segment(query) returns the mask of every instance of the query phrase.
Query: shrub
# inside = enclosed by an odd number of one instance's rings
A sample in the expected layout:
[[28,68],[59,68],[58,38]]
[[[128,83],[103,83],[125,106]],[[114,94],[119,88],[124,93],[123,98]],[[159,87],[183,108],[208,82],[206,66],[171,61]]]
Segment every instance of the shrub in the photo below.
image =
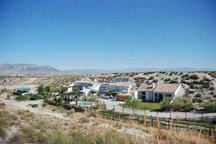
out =
[[210,82],[211,80],[205,77],[204,76],[203,81],[205,81]]
[[171,108],[175,111],[190,111],[194,110],[194,107],[192,102],[189,98],[183,97],[178,97],[176,98],[175,98],[171,104]]
[[16,99],[18,101],[25,101],[30,99],[31,98],[27,95],[22,95],[24,96],[17,96]]
[[43,102],[42,107],[46,107],[46,103],[44,103]]
[[12,138],[10,141],[10,143],[19,143],[17,144],[26,143],[46,143],[46,139],[48,139],[48,137],[42,133],[36,130],[32,127],[31,126],[27,127],[24,127],[20,130],[22,131],[17,132]]
[[156,79],[152,81],[155,83],[158,83],[158,80]]
[[175,98],[171,103],[172,98],[164,98],[161,103],[161,110],[164,111],[168,110],[181,111],[190,111],[194,110],[193,104],[191,100],[187,98],[183,97],[179,97]]
[[87,101],[94,102],[98,100],[98,96],[95,96],[91,95],[93,96],[88,96],[83,99],[85,101]]
[[203,88],[208,88],[206,89],[210,88],[210,83],[206,82],[203,84]]
[[154,78],[152,75],[151,78],[150,76],[148,80],[153,80]]
[[193,89],[197,88],[195,87],[194,84],[190,84],[190,88]]
[[79,122],[82,123],[88,123],[90,121],[86,118],[82,117],[83,118],[80,118]]
[[199,79],[200,78],[196,75],[192,75],[190,76],[189,77],[189,78],[195,80]]
[[7,131],[10,124],[11,117],[10,117],[9,113],[5,111],[1,111],[0,114],[0,138],[5,139],[7,136]]
[[168,97],[164,98],[161,102],[161,110],[164,111],[170,110],[170,106],[171,107],[170,103],[172,99],[173,98],[169,98]]
[[181,76],[182,79],[187,78],[190,76],[187,74]]
[[176,80],[171,80],[170,83],[173,84],[177,84],[180,83]]
[[[44,99],[44,96],[35,94],[33,95],[29,95],[30,98],[28,99],[33,100]],[[28,96],[28,95],[27,94],[27,96]]]
[[198,93],[199,94],[197,94],[194,96],[200,98],[202,95]]
[[170,78],[166,78],[166,79],[163,80],[165,81],[170,81],[171,79]]
[[216,101],[212,101],[214,102],[206,102],[203,104],[203,108],[209,112],[216,112]]
[[212,91],[216,89],[213,87],[210,88],[211,92]]
[[33,108],[39,107],[38,106],[38,104],[28,104]]

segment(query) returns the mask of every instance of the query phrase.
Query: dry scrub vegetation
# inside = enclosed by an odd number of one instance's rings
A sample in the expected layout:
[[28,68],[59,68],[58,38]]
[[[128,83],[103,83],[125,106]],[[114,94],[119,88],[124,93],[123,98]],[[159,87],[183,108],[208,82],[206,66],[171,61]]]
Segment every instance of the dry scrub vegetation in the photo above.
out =
[[[21,144],[25,143],[48,144],[96,144],[94,143],[103,144],[132,144],[155,143],[176,143],[193,144],[197,143],[204,144],[209,144],[214,142],[211,137],[197,133],[192,131],[188,132],[184,131],[178,132],[174,127],[169,130],[162,130],[158,122],[158,128],[148,128],[144,126],[131,122],[118,122],[110,120],[106,120],[98,117],[98,116],[93,117],[89,117],[85,112],[84,114],[78,113],[73,113],[73,117],[68,120],[42,114],[32,113],[27,110],[23,110],[17,109],[13,107],[8,107],[1,103],[0,104],[0,143],[4,143]],[[128,132],[120,131],[123,129],[128,129],[138,130],[144,133],[144,136],[134,135]],[[104,127],[104,125],[108,125],[108,127]]]

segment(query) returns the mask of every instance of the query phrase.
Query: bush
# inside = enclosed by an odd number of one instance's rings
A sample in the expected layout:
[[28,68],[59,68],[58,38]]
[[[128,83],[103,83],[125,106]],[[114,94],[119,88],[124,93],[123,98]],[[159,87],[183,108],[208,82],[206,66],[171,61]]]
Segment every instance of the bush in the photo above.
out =
[[182,111],[187,112],[185,111],[190,111],[194,110],[194,107],[192,102],[189,98],[183,97],[179,97],[175,98],[171,104],[171,109],[175,111]]
[[46,103],[44,103],[43,102],[42,107],[46,107]]
[[11,118],[11,117],[8,112],[4,111],[1,111],[0,114],[0,140],[1,138],[4,139],[6,138],[8,133],[7,132],[8,129],[10,124]]
[[194,84],[190,84],[190,88],[193,89],[197,88],[195,87]]
[[153,80],[154,78],[152,75],[151,78],[150,76],[148,80]]
[[210,83],[209,82],[205,82],[204,84],[203,82],[203,88],[208,88],[206,89],[210,88]]
[[80,118],[79,122],[82,123],[88,123],[90,121],[88,119],[83,117],[84,118]]
[[210,88],[211,92],[212,91],[216,89],[213,87]]
[[169,98],[164,98],[161,103],[161,110],[164,111],[169,110],[178,111],[182,111],[187,112],[185,111],[190,111],[194,110],[194,107],[192,101],[190,99],[183,97],[176,97],[172,102],[171,100],[173,99]]
[[29,107],[30,105],[33,109],[34,108],[38,107],[38,104],[29,104]]
[[18,96],[17,95],[16,100],[19,101],[33,100],[43,99],[44,97],[45,96],[34,94],[26,94],[28,95]]
[[25,101],[30,99],[31,98],[27,95],[22,95],[24,96],[17,96],[16,99],[18,101]]
[[165,81],[170,81],[171,79],[170,78],[166,78],[166,79],[163,80]]
[[30,126],[28,127],[24,127],[20,130],[22,131],[17,132],[10,141],[10,143],[19,143],[17,144],[26,143],[46,143],[46,139],[48,139],[48,138],[45,134],[38,131],[34,128]]
[[216,112],[216,101],[212,102],[206,102],[203,104],[203,108],[209,112]]
[[161,101],[161,110],[164,111],[170,110],[171,105],[170,104],[170,103],[172,99],[167,97],[165,98]]
[[190,76],[189,77],[189,78],[195,80],[199,79],[200,78],[196,75],[192,75]]
[[98,96],[88,96],[83,99],[85,101],[96,102],[98,100]]
[[173,84],[177,84],[180,83],[176,80],[171,80],[170,83]]
[[31,101],[32,100],[44,99],[44,96],[35,94],[36,95],[29,95]]

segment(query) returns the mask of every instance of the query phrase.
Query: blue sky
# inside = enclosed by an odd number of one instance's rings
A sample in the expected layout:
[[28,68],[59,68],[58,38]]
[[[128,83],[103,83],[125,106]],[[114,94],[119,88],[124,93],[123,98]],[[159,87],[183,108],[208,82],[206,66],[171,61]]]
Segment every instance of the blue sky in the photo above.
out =
[[216,0],[96,0],[0,0],[0,63],[25,63],[47,65],[53,66],[60,69],[87,68],[106,68],[110,69],[123,68],[180,68],[184,67],[201,68],[216,68]]

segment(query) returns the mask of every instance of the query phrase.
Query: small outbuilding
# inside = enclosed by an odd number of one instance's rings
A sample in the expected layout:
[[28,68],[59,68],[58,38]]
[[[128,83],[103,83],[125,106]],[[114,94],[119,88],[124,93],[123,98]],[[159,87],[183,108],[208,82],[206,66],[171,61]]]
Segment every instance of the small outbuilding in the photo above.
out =
[[17,95],[21,95],[25,93],[29,93],[30,89],[28,88],[16,88],[18,89],[14,89],[14,94]]

